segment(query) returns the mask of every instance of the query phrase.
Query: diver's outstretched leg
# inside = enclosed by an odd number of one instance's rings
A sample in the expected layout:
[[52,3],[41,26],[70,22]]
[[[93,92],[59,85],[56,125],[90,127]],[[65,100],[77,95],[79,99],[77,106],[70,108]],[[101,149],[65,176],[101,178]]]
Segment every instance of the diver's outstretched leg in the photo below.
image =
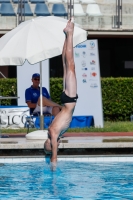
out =
[[[65,54],[66,54],[66,38],[65,37],[64,46],[63,46],[63,51],[62,51],[62,62],[63,62],[63,91],[65,91],[66,88],[66,83],[65,83],[65,80],[66,80],[66,57],[65,57]],[[66,36],[65,36],[66,37]]]
[[65,32],[67,36],[66,39],[66,49],[65,53],[66,63],[65,61],[66,67],[66,76],[65,85],[66,83],[65,91],[66,95],[68,95],[70,97],[76,97],[77,91],[77,83],[75,71],[75,66],[73,52],[73,41],[74,25],[74,21],[72,18],[68,23],[66,29],[65,27]]
[[67,32],[66,32],[70,22],[70,19],[67,23],[66,27],[63,29],[63,31],[65,35],[65,39],[63,48],[62,55],[63,69],[63,91],[65,91],[66,87],[66,44],[67,40],[66,42],[67,38],[66,40],[67,36]]

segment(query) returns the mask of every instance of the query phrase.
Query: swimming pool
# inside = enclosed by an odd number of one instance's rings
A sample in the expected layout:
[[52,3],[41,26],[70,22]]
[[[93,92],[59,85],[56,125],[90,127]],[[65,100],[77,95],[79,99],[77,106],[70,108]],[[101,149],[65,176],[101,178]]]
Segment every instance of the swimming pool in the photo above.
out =
[[77,200],[81,199],[90,200],[105,200],[103,199],[118,200],[129,200],[133,199],[133,162],[91,162],[63,161],[63,160],[58,162],[58,166],[55,172],[50,171],[49,163],[45,161],[38,162],[16,163],[6,163],[0,166],[0,199],[3,200],[7,199],[16,200],[49,200],[53,199],[58,200]]

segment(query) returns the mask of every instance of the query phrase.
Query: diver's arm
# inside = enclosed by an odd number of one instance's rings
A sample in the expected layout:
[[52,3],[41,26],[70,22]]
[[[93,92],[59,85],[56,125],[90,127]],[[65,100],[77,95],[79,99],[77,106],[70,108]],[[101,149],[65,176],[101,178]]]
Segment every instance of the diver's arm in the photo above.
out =
[[57,158],[57,152],[58,146],[57,137],[54,135],[55,136],[51,136],[51,141],[52,151],[51,164],[51,169],[53,172],[56,168]]

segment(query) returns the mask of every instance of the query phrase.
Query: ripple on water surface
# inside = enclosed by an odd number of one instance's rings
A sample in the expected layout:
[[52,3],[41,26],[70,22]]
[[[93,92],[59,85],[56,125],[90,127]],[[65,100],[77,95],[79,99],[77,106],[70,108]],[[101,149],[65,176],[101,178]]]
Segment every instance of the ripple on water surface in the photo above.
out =
[[122,200],[120,199],[129,200],[133,200],[133,163],[103,163],[75,162],[71,162],[59,161],[57,169],[55,172],[50,171],[50,166],[46,162],[32,163],[9,164],[5,164],[0,166],[0,200],[8,199],[15,200],[52,200],[50,199],[59,200],[71,200],[75,199],[96,200],[102,200],[106,199],[115,200]]

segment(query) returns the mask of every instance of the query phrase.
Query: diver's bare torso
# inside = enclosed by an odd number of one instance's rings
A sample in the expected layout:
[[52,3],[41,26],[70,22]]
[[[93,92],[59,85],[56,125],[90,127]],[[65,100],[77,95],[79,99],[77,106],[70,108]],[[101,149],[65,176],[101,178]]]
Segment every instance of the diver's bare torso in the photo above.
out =
[[[65,103],[62,109],[59,114],[55,117],[52,123],[49,128],[49,129],[51,128],[55,130],[55,133],[59,134],[56,136],[58,137],[64,133],[69,127],[70,123],[72,119],[72,115],[76,104],[75,102],[71,103]],[[49,133],[50,135],[50,132]]]

